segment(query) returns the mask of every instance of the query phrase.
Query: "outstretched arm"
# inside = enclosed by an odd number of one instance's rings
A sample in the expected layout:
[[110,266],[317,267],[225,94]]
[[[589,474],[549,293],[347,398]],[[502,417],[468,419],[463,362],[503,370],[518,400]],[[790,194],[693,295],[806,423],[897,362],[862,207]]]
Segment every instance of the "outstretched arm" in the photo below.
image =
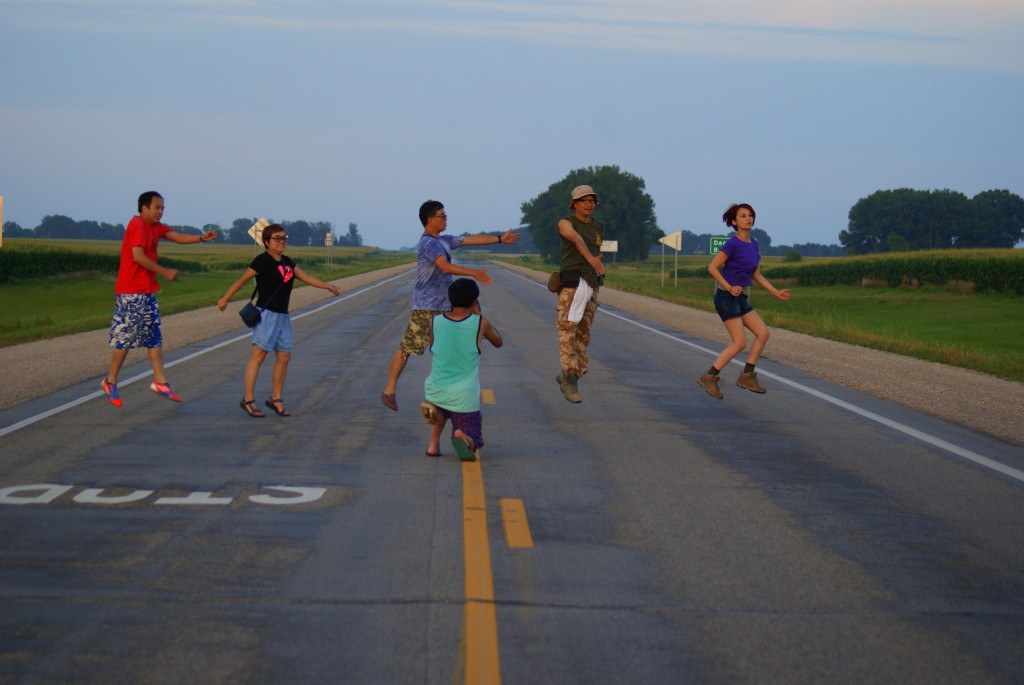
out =
[[223,297],[218,300],[217,305],[220,310],[224,311],[231,297],[241,289],[246,283],[257,275],[256,271],[248,267],[241,277],[233,284],[229,288]]
[[304,272],[302,269],[297,266],[294,269],[295,276],[302,282],[315,287],[329,290],[332,295],[336,296],[341,292],[338,288]]
[[185,234],[174,231],[169,231],[162,236],[166,239],[179,244],[194,244],[200,242],[208,242],[216,239],[218,233],[214,230],[210,230],[199,236],[191,234]]
[[512,229],[508,229],[503,235],[496,236],[483,234],[464,236],[462,245],[479,245],[502,244],[515,244],[521,236],[517,233],[513,233]]

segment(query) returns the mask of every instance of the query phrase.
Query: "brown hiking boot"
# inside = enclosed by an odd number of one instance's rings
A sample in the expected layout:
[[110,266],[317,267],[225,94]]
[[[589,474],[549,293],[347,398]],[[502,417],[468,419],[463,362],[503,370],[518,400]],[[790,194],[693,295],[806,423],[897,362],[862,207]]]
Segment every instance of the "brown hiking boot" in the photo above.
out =
[[735,384],[739,387],[744,388],[756,393],[766,393],[766,388],[760,385],[757,379],[757,374],[753,372],[749,372],[747,373],[742,373],[738,378]]
[[574,403],[581,403],[582,399],[578,387],[578,375],[574,373],[560,374],[556,379],[559,383],[560,389],[567,401]]
[[709,394],[718,399],[723,399],[724,397],[719,388],[719,383],[720,377],[716,375],[706,374],[699,377],[698,384]]

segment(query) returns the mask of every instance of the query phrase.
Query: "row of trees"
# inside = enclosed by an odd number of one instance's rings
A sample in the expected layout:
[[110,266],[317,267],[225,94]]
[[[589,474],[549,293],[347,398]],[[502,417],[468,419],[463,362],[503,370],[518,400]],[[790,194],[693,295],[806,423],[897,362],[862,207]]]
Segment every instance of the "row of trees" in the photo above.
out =
[[[123,224],[118,225],[93,221],[77,221],[69,217],[61,215],[47,215],[36,228],[23,228],[15,222],[3,222],[3,233],[5,237],[79,239],[120,240],[123,236],[125,228]],[[201,233],[198,229],[191,231],[185,231],[183,226],[183,232]]]
[[1006,190],[988,190],[969,198],[963,193],[946,189],[927,191],[904,188],[876,192],[858,201],[850,210],[848,228],[840,233],[839,240],[849,254],[862,254],[950,248],[985,247],[1011,248],[1024,239],[1024,199]]
[[[14,222],[4,222],[3,231],[5,237],[118,240],[123,237],[125,226],[91,221],[77,221],[64,215],[47,215],[36,228],[23,228]],[[278,221],[288,233],[291,246],[324,246],[327,233],[334,231],[331,222],[311,222],[299,220],[295,221]],[[189,226],[172,226],[176,232],[198,235],[210,230],[217,230],[221,241],[231,244],[252,244],[253,240],[248,234],[249,229],[258,219],[238,218],[230,227],[222,228],[215,224],[207,224],[200,228]],[[356,223],[349,223],[348,233],[336,236],[333,244],[343,246],[361,246],[363,242]]]
[[[786,255],[795,251],[804,256],[827,256],[966,247],[1013,247],[1024,239],[1024,199],[1006,190],[988,190],[969,198],[962,193],[949,190],[924,191],[905,189],[878,191],[858,201],[850,210],[848,228],[839,234],[840,245],[805,244],[773,247],[768,233],[756,227],[752,232],[763,255]],[[557,261],[560,256],[560,241],[554,228],[560,218],[569,214],[568,201],[572,188],[584,184],[591,185],[600,196],[600,206],[596,216],[607,225],[605,239],[618,241],[618,260],[643,260],[662,249],[657,240],[666,234],[658,227],[652,198],[645,191],[645,180],[614,165],[575,169],[533,199],[521,204],[523,236],[515,247],[489,246],[491,252],[540,253],[546,260]],[[24,229],[13,222],[4,223],[3,230],[7,237],[22,237],[120,240],[125,226],[77,220],[53,214],[32,229]],[[331,222],[280,221],[290,236],[292,246],[323,246],[327,233],[334,231]],[[202,227],[176,226],[178,232],[197,234],[216,228],[226,243],[251,244],[248,230],[258,219],[238,218],[226,229],[210,223]],[[682,231],[682,254],[707,254],[710,235]],[[344,246],[363,245],[356,223],[349,223],[348,232],[335,237],[334,244]]]

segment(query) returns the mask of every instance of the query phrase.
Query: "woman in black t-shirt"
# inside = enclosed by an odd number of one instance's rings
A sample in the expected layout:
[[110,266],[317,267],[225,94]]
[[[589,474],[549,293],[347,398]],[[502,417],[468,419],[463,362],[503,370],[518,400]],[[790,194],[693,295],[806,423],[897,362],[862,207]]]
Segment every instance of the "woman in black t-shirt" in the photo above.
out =
[[256,304],[261,310],[260,322],[253,328],[252,352],[246,367],[244,379],[244,396],[239,406],[253,418],[265,417],[264,413],[256,408],[254,397],[256,379],[261,366],[269,351],[275,351],[275,363],[272,373],[272,395],[264,404],[280,416],[290,416],[283,403],[283,390],[293,343],[292,327],[288,309],[294,278],[316,287],[329,290],[336,297],[340,292],[338,288],[306,273],[284,254],[288,236],[280,224],[270,224],[263,230],[262,241],[266,250],[255,258],[239,280],[234,283],[217,303],[221,311],[225,310],[230,298],[255,277],[259,295]]

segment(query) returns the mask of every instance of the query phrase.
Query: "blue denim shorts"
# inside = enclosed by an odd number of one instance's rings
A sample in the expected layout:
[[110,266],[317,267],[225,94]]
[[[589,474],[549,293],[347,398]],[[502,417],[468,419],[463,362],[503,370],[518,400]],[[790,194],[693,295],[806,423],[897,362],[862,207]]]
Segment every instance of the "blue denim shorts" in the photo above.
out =
[[718,288],[715,293],[714,300],[715,309],[723,322],[732,319],[741,317],[755,310],[748,302],[748,296],[745,292],[738,296],[733,296],[729,292]]
[[266,351],[291,351],[293,347],[293,334],[290,316],[288,313],[282,313],[265,310],[261,310],[261,320],[252,330],[252,344]]

